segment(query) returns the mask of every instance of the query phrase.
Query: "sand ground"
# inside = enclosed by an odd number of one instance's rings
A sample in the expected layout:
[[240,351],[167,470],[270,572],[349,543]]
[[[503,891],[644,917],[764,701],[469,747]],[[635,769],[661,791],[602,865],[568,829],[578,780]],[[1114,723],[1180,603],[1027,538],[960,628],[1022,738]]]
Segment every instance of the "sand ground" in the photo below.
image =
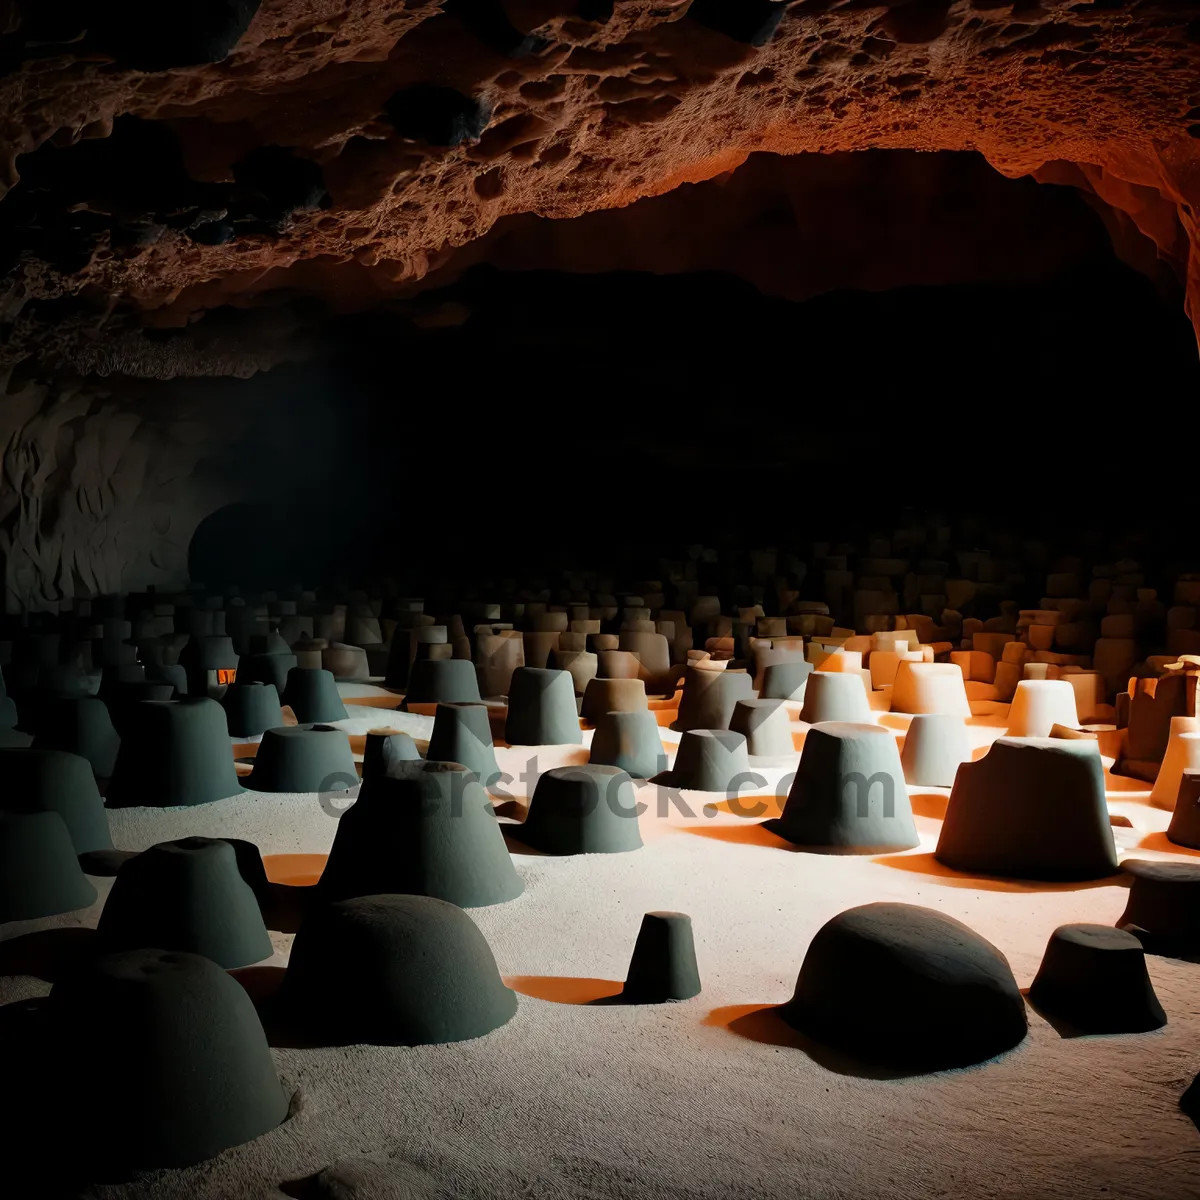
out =
[[[905,854],[865,857],[800,853],[745,819],[704,807],[715,797],[683,792],[690,814],[660,810],[655,788],[645,784],[641,852],[556,859],[510,844],[526,893],[509,904],[471,911],[521,1002],[513,1021],[484,1039],[433,1048],[275,1049],[280,1075],[294,1096],[294,1115],[271,1134],[190,1169],[155,1173],[87,1193],[96,1197],[201,1200],[310,1194],[297,1182],[335,1164],[343,1189],[319,1194],[363,1199],[404,1197],[905,1198],[1200,1197],[1200,1133],[1177,1107],[1178,1097],[1200,1068],[1200,965],[1150,957],[1149,970],[1170,1022],[1163,1030],[1143,1035],[1064,1038],[1031,1008],[1029,1038],[1008,1055],[971,1069],[893,1078],[807,1048],[760,1010],[789,998],[806,947],[819,926],[844,908],[881,899],[927,905],[964,921],[1006,953],[1021,987],[1029,986],[1051,931],[1066,921],[1116,922],[1126,902],[1121,882],[1047,886],[948,873],[931,859],[947,791],[910,789],[922,845]],[[196,809],[112,811],[113,841],[126,850],[189,834],[247,837],[268,854],[327,852],[348,797],[247,794]],[[681,910],[692,915],[704,991],[693,1000],[665,1006],[588,1005],[619,988],[644,911]],[[1149,788],[1113,778],[1109,798],[1122,857],[1192,858],[1162,836],[1170,815],[1148,805]],[[427,738],[431,719],[371,706],[372,688],[359,685],[345,728],[353,734],[384,725]],[[585,758],[577,748],[498,748],[500,767],[513,776]],[[96,879],[101,900],[88,911],[0,928],[0,941],[52,926],[95,925],[110,881]],[[33,975],[0,975],[0,1003],[43,994],[50,985]],[[797,757],[756,762],[767,781],[763,795],[794,767]],[[285,963],[292,935],[273,932],[276,965]],[[981,722],[972,729],[981,748],[1002,729]],[[519,801],[529,790],[518,781],[507,789]]]

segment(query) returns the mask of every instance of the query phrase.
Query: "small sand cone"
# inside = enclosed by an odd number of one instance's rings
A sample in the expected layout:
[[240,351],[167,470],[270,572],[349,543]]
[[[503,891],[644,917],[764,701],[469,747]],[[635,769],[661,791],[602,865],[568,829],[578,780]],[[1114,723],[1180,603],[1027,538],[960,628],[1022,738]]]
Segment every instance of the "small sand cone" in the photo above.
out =
[[66,824],[77,855],[113,847],[107,816],[89,762],[80,756],[62,750],[0,750],[0,777],[4,782],[4,798],[0,806],[9,811],[25,813],[47,811],[56,811]]
[[169,951],[200,954],[227,969],[246,966],[270,957],[274,950],[261,915],[255,891],[243,876],[236,848],[226,840],[196,837],[161,843],[128,860],[119,870],[98,924],[98,934],[109,951],[125,951],[150,946]]
[[[881,726],[840,722],[815,724],[806,737],[798,768],[780,818],[765,821],[765,827],[793,844],[840,853],[867,853],[911,849],[919,843],[894,734]],[[862,689],[855,675],[830,675],[831,679],[851,679]]]
[[1083,1032],[1097,1034],[1144,1032],[1164,1026],[1168,1020],[1156,996],[1146,968],[1144,949],[1136,937],[1120,929],[1092,924],[1070,924],[1059,927],[1052,934],[1038,972],[1028,992],[1032,1002],[1051,1016],[1060,1018]]
[[392,730],[371,730],[366,734],[361,776],[363,780],[389,774],[393,765],[404,762],[421,761],[421,755],[412,737],[407,732]]
[[141,949],[105,956],[90,968],[54,985],[45,1008],[63,1080],[83,1062],[106,1084],[104,1104],[72,1107],[62,1114],[75,1155],[94,1173],[99,1170],[188,1166],[258,1137],[282,1123],[288,1113],[288,1098],[279,1082],[267,1041],[252,1003],[244,988],[213,961],[199,955],[154,949]]
[[297,667],[289,671],[286,688],[281,698],[282,703],[292,708],[299,722],[304,723],[328,722],[346,719],[348,715],[337,689],[333,674],[326,670]]
[[648,701],[644,682],[636,678],[596,678],[589,682],[583,694],[583,701],[580,714],[584,720],[596,722],[607,712],[631,712],[648,710]]
[[619,768],[595,764],[554,768],[538,778],[525,823],[509,829],[512,835],[529,846],[549,854],[566,855],[593,853],[620,853],[642,848],[636,800],[630,777]]
[[419,659],[412,664],[408,682],[408,687],[402,707],[407,710],[410,704],[465,703],[481,703],[476,670],[474,665],[469,659]]
[[188,697],[180,701],[140,703],[123,733],[121,746],[106,796],[107,807],[184,807],[211,802],[243,793],[229,748],[229,735],[224,711],[217,702],[207,697]]
[[56,749],[78,754],[87,759],[95,776],[104,780],[112,775],[120,742],[107,707],[102,700],[92,697],[56,701],[43,710],[39,729],[33,744],[35,749]]
[[748,754],[756,756],[779,756],[795,754],[788,711],[780,700],[756,699],[737,701],[730,723],[730,730],[746,736]]
[[348,737],[343,730],[321,725],[300,725],[293,727],[277,727],[265,731],[246,784],[251,790],[266,792],[330,792],[356,786],[359,779]]
[[1133,933],[1148,952],[1172,957],[1193,953],[1200,944],[1200,864],[1129,859],[1121,865],[1133,878],[1124,912],[1116,923],[1116,927]]
[[0,922],[36,919],[85,908],[96,902],[97,893],[81,869],[68,827],[59,812],[47,810],[29,813],[0,812]]
[[704,730],[693,729],[685,732],[679,744],[673,767],[655,779],[656,783],[679,789],[718,792],[738,791],[740,783],[748,782],[751,775],[746,735],[726,729]]
[[799,702],[804,700],[808,681],[813,672],[812,664],[800,659],[790,659],[785,661],[768,664],[763,671],[762,687],[759,694],[761,699],[776,699]]
[[[296,937],[280,997],[281,1013],[308,1035],[332,1044],[419,1045],[441,1044],[480,1037],[505,1024],[517,1010],[517,996],[504,985],[488,943],[468,914],[453,904],[424,895],[372,895],[336,902],[311,914]],[[344,1002],[348,992],[355,997],[352,1005]]]
[[914,714],[906,734],[901,759],[905,780],[909,785],[931,787],[952,787],[960,763],[970,760],[970,747],[963,717],[948,713]]
[[505,740],[511,745],[550,745],[581,744],[582,737],[576,704],[573,680],[567,671],[522,667],[513,671],[505,727]]
[[427,758],[431,761],[448,761],[462,764],[475,774],[484,787],[489,787],[499,779],[501,772],[496,759],[487,708],[482,702],[474,703],[439,703],[436,710],[433,728],[428,745]]
[[273,683],[257,682],[246,682],[240,677],[228,687],[221,701],[226,717],[228,730],[231,737],[252,737],[260,735],[270,729],[283,726],[284,722],[278,691]]
[[872,718],[867,694],[861,676],[856,673],[814,671],[807,681],[800,719],[809,724],[833,722],[850,723],[869,723]]
[[598,718],[590,749],[589,762],[617,767],[636,779],[650,779],[666,769],[667,761],[655,715],[647,709],[636,711],[608,711]]
[[697,965],[690,915],[674,912],[651,912],[644,915],[622,993],[624,1000],[633,1003],[659,1003],[689,999],[701,993],[701,983]]

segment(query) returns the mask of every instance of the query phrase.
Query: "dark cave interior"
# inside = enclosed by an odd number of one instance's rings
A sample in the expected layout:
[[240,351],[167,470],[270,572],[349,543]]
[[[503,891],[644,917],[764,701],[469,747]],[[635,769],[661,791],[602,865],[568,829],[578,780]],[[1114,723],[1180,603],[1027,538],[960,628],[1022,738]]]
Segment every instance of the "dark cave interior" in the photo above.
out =
[[[1002,177],[975,155],[878,152],[790,159],[760,153],[727,177],[570,220],[517,216],[434,267],[420,286],[390,287],[351,264],[300,263],[265,291],[219,303],[178,325],[168,308],[145,313],[140,331],[119,308],[51,355],[30,353],[9,372],[9,396],[43,388],[52,412],[58,387],[105,389],[88,407],[93,430],[137,413],[152,441],[204,449],[193,469],[164,472],[196,508],[167,572],[135,563],[128,580],[255,586],[384,578],[465,580],[543,571],[549,562],[651,564],[663,545],[754,537],[786,546],[866,529],[891,510],[973,512],[1037,535],[1048,521],[1067,543],[1097,520],[1131,528],[1185,490],[1179,471],[1144,459],[1159,419],[1129,408],[1128,396],[1182,399],[1197,392],[1200,364],[1178,281],[1160,264],[1148,274],[1143,246],[1124,244],[1122,262],[1099,213],[1075,188]],[[47,147],[10,200],[37,226],[39,191],[68,200],[84,178],[121,180],[94,141],[65,151]],[[21,318],[44,327],[76,315],[64,299],[28,303]],[[44,510],[37,537],[61,536],[71,505]],[[161,529],[162,517],[117,550],[127,560]],[[78,173],[95,159],[108,174]],[[175,378],[137,378],[139,368]]]
[[[665,535],[677,544],[746,535],[785,544],[867,528],[893,509],[971,511],[1037,534],[1048,519],[1067,542],[1101,518],[1132,527],[1181,489],[1177,471],[1141,460],[1155,429],[1130,412],[1127,440],[1114,439],[1114,411],[1130,394],[1187,397],[1200,387],[1194,336],[1174,294],[1116,259],[1098,219],[1070,190],[1025,182],[1012,185],[1048,193],[1084,247],[1044,278],[833,290],[799,301],[770,296],[731,272],[505,270],[481,263],[444,286],[365,312],[330,318],[321,333],[320,366],[278,366],[264,378],[291,381],[295,422],[303,423],[304,395],[318,413],[333,397],[354,467],[328,452],[311,461],[314,486],[288,503],[259,508],[240,555],[224,542],[227,582],[267,576],[329,580],[371,568],[418,578],[538,573],[551,555],[563,562],[652,560]],[[255,380],[230,385],[253,392]]]

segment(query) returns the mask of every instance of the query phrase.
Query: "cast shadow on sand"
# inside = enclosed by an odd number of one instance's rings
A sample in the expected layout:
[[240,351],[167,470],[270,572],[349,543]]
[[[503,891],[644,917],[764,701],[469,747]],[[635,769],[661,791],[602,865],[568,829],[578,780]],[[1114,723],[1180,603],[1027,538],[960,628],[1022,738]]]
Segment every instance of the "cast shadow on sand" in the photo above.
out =
[[260,965],[235,969],[228,972],[243,988],[250,998],[262,1024],[269,1045],[276,1049],[316,1049],[335,1044],[323,1039],[310,1037],[296,1030],[287,1018],[280,1000],[280,993],[286,973],[285,967]]
[[944,886],[1004,892],[1035,893],[1066,892],[1128,884],[1128,877],[1121,873],[1095,880],[1060,881],[1026,880],[960,872],[938,862],[933,851],[925,852],[882,855],[871,859],[877,864],[925,876]]
[[753,845],[794,852],[797,848],[768,830],[762,823],[745,821],[738,824],[699,824],[679,826],[683,832],[732,844]]
[[1082,1030],[1065,1020],[1047,1012],[1030,998],[1029,988],[1022,988],[1021,992],[1029,1009],[1044,1021],[1063,1039],[1091,1038],[1100,1044],[1116,1038],[1143,1038],[1163,1033],[1161,1029],[1110,1033],[1096,1033]]
[[1169,840],[1165,832],[1160,832],[1147,833],[1137,844],[1138,849],[1155,851],[1185,856],[1200,857],[1200,850],[1195,849],[1177,844]]
[[617,1001],[624,986],[623,981],[594,978],[520,975],[505,977],[504,981],[507,986],[521,995],[559,1004],[574,1005],[589,1005]]
[[944,820],[947,808],[949,795],[935,792],[915,792],[909,794],[910,806],[914,816],[937,820]]
[[718,1007],[710,1012],[703,1022],[706,1026],[723,1028],[736,1036],[765,1045],[801,1051],[820,1066],[836,1074],[864,1079],[881,1080],[900,1080],[922,1076],[931,1073],[923,1069],[893,1066],[862,1060],[813,1039],[795,1029],[781,1018],[778,1005],[744,1004]]
[[528,845],[522,841],[520,835],[522,824],[514,822],[500,822],[500,828],[505,838],[508,850],[511,855],[534,857],[561,857],[563,856],[552,855]]
[[30,976],[52,984],[84,966],[100,954],[100,943],[95,929],[84,927],[64,927],[31,932],[0,943],[0,976]]
[[[801,1051],[818,1065],[835,1074],[868,1080],[893,1081],[921,1078],[950,1071],[974,1070],[984,1067],[994,1059],[963,1067],[949,1067],[917,1062],[889,1063],[861,1058],[813,1038],[792,1027],[779,1014],[779,1005],[744,1004],[719,1007],[712,1010],[704,1020],[703,1025],[725,1029],[736,1036],[770,1046]],[[1000,1058],[1013,1051],[1006,1051]]]

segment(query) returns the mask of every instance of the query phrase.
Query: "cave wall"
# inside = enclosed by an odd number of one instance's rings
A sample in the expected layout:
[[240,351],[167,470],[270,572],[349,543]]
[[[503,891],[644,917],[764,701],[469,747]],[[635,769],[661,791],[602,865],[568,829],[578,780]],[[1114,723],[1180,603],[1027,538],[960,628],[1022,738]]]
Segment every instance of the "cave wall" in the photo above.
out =
[[354,410],[339,382],[312,368],[283,368],[248,379],[183,379],[167,383],[122,377],[42,382],[0,376],[0,442],[3,479],[0,485],[0,546],[6,612],[50,610],[77,598],[156,587],[174,590],[188,585],[188,547],[202,519],[231,503],[264,502],[300,512],[311,493],[338,481],[326,506],[335,516],[351,505],[355,494],[347,417]]

